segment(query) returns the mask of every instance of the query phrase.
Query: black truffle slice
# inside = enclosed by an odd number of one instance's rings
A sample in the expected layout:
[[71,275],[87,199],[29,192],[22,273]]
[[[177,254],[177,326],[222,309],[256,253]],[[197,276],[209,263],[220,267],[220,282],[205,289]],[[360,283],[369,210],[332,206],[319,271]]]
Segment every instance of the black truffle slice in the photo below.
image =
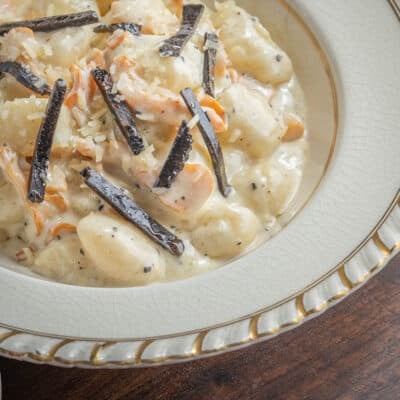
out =
[[142,26],[134,23],[112,23],[114,24],[109,24],[99,25],[94,28],[94,32],[97,33],[112,33],[118,30],[121,30],[129,32],[134,35],[139,35],[141,31]]
[[207,94],[215,98],[215,69],[218,44],[219,43],[217,34],[212,33],[205,33],[205,51],[204,55],[203,78],[203,87],[206,93]]
[[190,4],[192,5],[185,5],[183,8],[183,17],[180,29],[179,30],[176,35],[173,36],[163,42],[159,50],[161,57],[179,57],[184,47],[193,35],[195,32],[197,27],[205,8],[204,6],[199,4],[197,5]]
[[170,188],[173,182],[183,169],[189,157],[193,141],[189,128],[185,120],[183,121],[180,127],[168,157],[154,186],[161,188]]
[[144,145],[143,140],[137,128],[132,111],[131,110],[126,102],[119,93],[113,93],[113,81],[111,75],[105,70],[98,68],[91,71],[91,74],[100,90],[104,99],[113,115],[132,152],[136,155],[140,154],[144,149]]
[[188,108],[193,116],[198,116],[199,118],[198,126],[211,157],[220,192],[224,197],[228,197],[231,191],[231,187],[228,182],[226,174],[225,165],[220,143],[206,114],[203,110],[193,92],[189,87],[181,91],[181,94]]
[[28,200],[35,203],[43,202],[45,194],[48,168],[52,144],[61,109],[65,96],[67,86],[64,80],[58,79],[55,84],[47,105],[46,115],[42,122],[37,138],[32,163],[30,174],[28,192]]
[[99,22],[99,17],[95,11],[87,11],[78,13],[53,16],[30,20],[18,21],[0,25],[0,37],[15,28],[22,27],[27,27],[33,31],[42,32],[49,32],[70,27],[78,27]]
[[181,240],[156,221],[145,211],[136,204],[126,193],[123,189],[107,181],[104,177],[94,170],[90,168],[86,168],[80,173],[84,178],[87,185],[124,218],[136,226],[154,241],[170,252],[172,254],[176,256],[181,256],[184,251],[184,245]]
[[51,91],[50,86],[46,83],[44,79],[38,77],[32,73],[29,67],[25,64],[20,63],[13,61],[7,61],[0,63],[0,74],[7,73],[13,76],[16,80],[27,88],[38,94],[43,95],[50,95]]

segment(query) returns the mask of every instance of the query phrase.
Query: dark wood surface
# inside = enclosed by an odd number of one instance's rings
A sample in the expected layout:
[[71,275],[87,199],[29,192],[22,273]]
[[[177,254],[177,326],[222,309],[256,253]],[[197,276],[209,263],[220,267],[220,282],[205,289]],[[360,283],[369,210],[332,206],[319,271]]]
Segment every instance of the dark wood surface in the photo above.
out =
[[297,399],[334,400],[400,400],[400,255],[387,268],[360,290],[320,317],[309,322],[299,328],[271,340],[246,349],[213,358],[175,366],[137,370],[107,371],[69,370],[27,364],[0,358],[0,367],[3,384],[3,400],[81,400],[85,399],[106,400],[156,400],[248,399],[263,400],[272,399],[293,400]]

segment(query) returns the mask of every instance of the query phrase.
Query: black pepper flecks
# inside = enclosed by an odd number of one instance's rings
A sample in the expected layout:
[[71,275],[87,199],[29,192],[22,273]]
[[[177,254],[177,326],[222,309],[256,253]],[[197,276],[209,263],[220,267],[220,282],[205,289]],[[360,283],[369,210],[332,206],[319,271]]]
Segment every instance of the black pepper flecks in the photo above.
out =
[[45,81],[45,80],[33,74],[29,66],[25,64],[13,61],[6,61],[0,63],[0,73],[7,73],[11,75],[20,83],[27,88],[38,94],[43,95],[50,95],[51,89],[49,85]]
[[252,184],[251,182],[251,186],[254,191],[257,190],[257,184],[253,182]]
[[184,47],[190,39],[194,33],[198,25],[205,8],[203,5],[197,4],[192,4],[188,5],[183,5],[183,16],[181,25],[179,30],[177,34],[164,41],[161,45],[159,49],[160,55],[162,57],[179,57]]
[[188,160],[192,147],[193,140],[188,126],[186,121],[183,121],[179,129],[170,152],[158,178],[154,186],[161,188],[170,188],[172,184],[179,174],[184,168],[185,164]]
[[282,61],[282,55],[281,54],[277,54],[275,58],[275,59],[278,63]]
[[12,22],[0,25],[0,37],[14,28],[25,27],[38,32],[49,32],[70,27],[78,27],[99,22],[99,17],[95,11],[91,10],[72,14],[67,14],[47,17],[30,20]]
[[144,273],[147,274],[151,272],[153,268],[151,267],[153,266],[145,266],[143,270]]
[[211,157],[220,192],[224,197],[228,197],[232,189],[228,182],[223,155],[220,143],[206,114],[203,110],[193,92],[189,87],[181,91],[181,94],[189,110],[193,116],[198,115],[199,119],[198,126]]
[[52,93],[49,99],[46,111],[46,115],[41,124],[37,138],[30,173],[28,189],[28,200],[37,203],[43,202],[45,194],[45,190],[47,182],[47,176],[50,154],[54,136],[61,109],[65,96],[67,86],[64,80],[60,79],[55,82],[55,83]]
[[101,174],[90,168],[86,168],[80,173],[84,178],[87,185],[124,218],[136,226],[154,241],[159,244],[175,256],[181,256],[185,248],[183,242],[176,236],[156,221],[145,211],[141,208],[127,195],[126,191],[106,180]]
[[133,114],[126,102],[119,93],[113,93],[113,81],[111,75],[105,70],[98,68],[91,71],[91,74],[100,90],[106,103],[114,117],[117,124],[128,143],[129,146],[134,155],[139,155],[144,149],[144,143],[135,123]]

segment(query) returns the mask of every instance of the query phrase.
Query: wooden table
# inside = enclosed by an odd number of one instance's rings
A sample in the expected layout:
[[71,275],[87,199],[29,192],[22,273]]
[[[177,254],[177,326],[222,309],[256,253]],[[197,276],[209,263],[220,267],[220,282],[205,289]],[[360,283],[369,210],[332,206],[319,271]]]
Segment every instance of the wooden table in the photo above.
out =
[[201,400],[224,399],[265,400],[272,399],[293,400],[297,399],[334,400],[400,400],[400,255],[387,268],[364,287],[330,311],[297,329],[271,340],[246,349],[206,360],[174,366],[139,370],[107,371],[67,370],[44,366],[36,366],[0,358],[4,400],[151,400]]

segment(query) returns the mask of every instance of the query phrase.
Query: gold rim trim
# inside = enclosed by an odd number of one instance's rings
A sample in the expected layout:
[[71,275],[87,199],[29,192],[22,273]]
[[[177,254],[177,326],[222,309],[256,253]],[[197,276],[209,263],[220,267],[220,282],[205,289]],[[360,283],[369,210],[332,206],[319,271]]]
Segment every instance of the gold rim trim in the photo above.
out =
[[[72,366],[99,367],[110,366],[119,367],[153,365],[196,359],[224,352],[232,349],[244,347],[249,344],[258,342],[274,336],[284,331],[299,325],[311,317],[324,311],[348,295],[375,275],[400,248],[400,241],[395,244],[392,249],[388,249],[376,232],[387,219],[387,216],[370,237],[382,256],[376,265],[357,282],[352,282],[347,276],[344,263],[340,265],[328,278],[337,272],[345,288],[313,309],[307,310],[304,301],[305,291],[295,297],[295,304],[298,315],[292,321],[282,324],[263,333],[258,333],[258,322],[264,310],[252,317],[241,320],[249,319],[248,335],[245,340],[216,348],[208,351],[203,350],[204,339],[212,329],[205,330],[197,333],[190,353],[182,355],[159,357],[152,359],[144,359],[143,354],[150,345],[157,340],[144,340],[129,360],[112,362],[102,361],[100,357],[100,352],[115,345],[120,342],[93,343],[89,361],[66,360],[57,356],[58,351],[65,346],[75,342],[74,340],[66,339],[55,345],[44,355],[38,353],[22,352],[12,352],[0,348],[0,354],[9,357],[44,363],[52,362],[59,365]],[[9,339],[27,333],[15,330],[4,334],[0,336],[0,345]],[[223,326],[230,326],[230,323]],[[395,203],[397,207],[397,197]]]

